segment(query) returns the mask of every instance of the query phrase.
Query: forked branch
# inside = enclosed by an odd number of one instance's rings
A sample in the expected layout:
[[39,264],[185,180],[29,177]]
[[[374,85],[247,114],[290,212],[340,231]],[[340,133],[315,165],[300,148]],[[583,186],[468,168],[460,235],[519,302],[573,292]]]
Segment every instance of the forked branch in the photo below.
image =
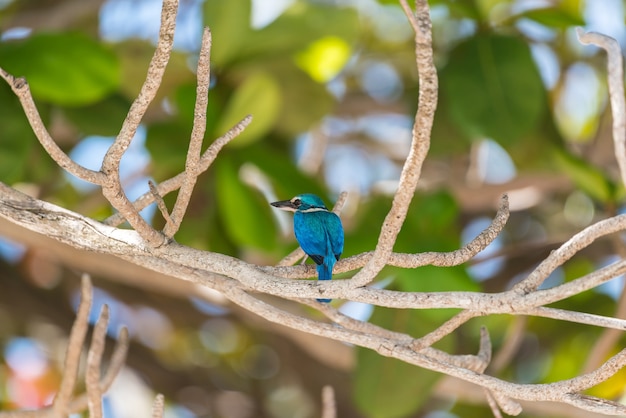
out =
[[92,341],[87,355],[86,384],[87,390],[85,394],[74,396],[74,392],[76,384],[83,345],[89,324],[89,315],[93,298],[91,281],[88,275],[83,275],[81,283],[81,298],[76,318],[69,337],[60,387],[55,397],[51,407],[33,411],[16,411],[0,412],[0,418],[65,418],[72,414],[80,413],[89,407],[90,418],[102,417],[102,394],[107,391],[124,364],[129,345],[128,332],[125,327],[121,329],[106,374],[102,378],[100,371],[108,322],[108,306],[104,306],[101,314],[95,325]]
[[[487,247],[501,232],[509,215],[507,197],[503,196],[498,212],[491,225],[475,239],[459,250],[446,253],[399,254],[392,252],[396,238],[405,220],[430,143],[430,137],[437,100],[438,82],[433,60],[431,25],[427,0],[417,0],[414,12],[404,0],[400,2],[415,33],[416,62],[419,73],[419,99],[410,151],[405,162],[391,208],[383,223],[375,250],[343,259],[336,266],[335,272],[359,271],[350,279],[330,282],[296,281],[314,275],[312,266],[288,266],[303,254],[297,250],[275,267],[256,266],[228,256],[188,248],[171,241],[185,214],[197,177],[210,166],[221,149],[251,122],[248,116],[201,153],[205,128],[210,70],[210,32],[205,29],[199,60],[194,123],[184,171],[173,178],[151,186],[151,191],[132,203],[126,196],[120,185],[119,164],[160,84],[172,47],[178,0],[164,0],[159,41],[138,98],[134,101],[118,136],[104,158],[101,172],[88,170],[71,161],[54,143],[42,124],[25,81],[0,70],[0,74],[11,86],[21,101],[33,129],[44,147],[60,166],[72,173],[102,186],[104,195],[119,212],[102,224],[48,203],[28,198],[0,183],[0,215],[23,227],[52,236],[75,247],[110,253],[139,265],[222,292],[230,301],[272,322],[313,334],[371,349],[381,354],[482,386],[496,417],[501,411],[518,415],[522,407],[514,400],[543,401],[548,400],[570,404],[585,410],[610,414],[626,414],[626,406],[579,393],[608,379],[626,364],[626,352],[622,351],[589,373],[570,379],[548,384],[515,384],[485,374],[492,357],[490,340],[486,330],[482,330],[478,354],[448,354],[430,346],[472,318],[493,314],[532,315],[625,330],[626,320],[551,308],[545,306],[593,288],[626,272],[626,261],[620,261],[574,280],[546,290],[537,289],[553,271],[600,237],[626,230],[626,215],[619,215],[599,222],[581,231],[552,253],[518,284],[510,290],[494,294],[474,292],[403,292],[367,287],[386,265],[408,268],[430,265],[442,267],[460,265]],[[88,357],[87,394],[73,398],[80,354],[86,333],[91,294],[89,281],[86,277],[83,281],[83,297],[71,335],[63,381],[52,407],[38,416],[65,416],[88,406],[93,417],[99,416],[101,396],[121,366],[127,343],[127,332],[122,330],[112,365],[104,377],[99,376],[107,314],[106,308],[96,326]],[[425,309],[457,308],[462,311],[424,336],[416,336],[395,332],[345,316],[333,307],[312,301],[319,297],[351,300],[394,308]],[[617,58],[615,44],[600,37],[609,52],[609,67],[620,67],[611,74],[611,93],[616,151],[622,177],[626,181],[625,130],[621,56]],[[331,323],[289,313],[256,297],[257,292],[299,301],[321,311]],[[139,210],[156,200],[167,222],[163,235],[139,216]],[[174,208],[169,213],[161,197],[180,188]],[[331,417],[335,406],[331,391],[326,390],[324,395],[325,415]],[[153,416],[163,415],[163,396],[155,400]],[[134,231],[115,229],[124,219],[130,223]],[[0,416],[37,416],[30,412],[18,412]],[[342,194],[334,210],[340,210],[345,198]],[[581,39],[597,39],[590,35],[581,35]]]

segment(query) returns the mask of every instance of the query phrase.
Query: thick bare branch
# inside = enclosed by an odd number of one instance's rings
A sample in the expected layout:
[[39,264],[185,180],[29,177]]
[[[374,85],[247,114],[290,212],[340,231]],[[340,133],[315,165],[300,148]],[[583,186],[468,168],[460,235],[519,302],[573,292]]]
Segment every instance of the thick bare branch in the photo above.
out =
[[[315,298],[327,296],[396,308],[425,309],[455,308],[476,311],[482,314],[524,314],[534,307],[562,299],[561,291],[570,292],[572,286],[583,286],[587,277],[599,284],[619,272],[623,265],[612,265],[572,282],[564,283],[562,289],[557,288],[524,294],[514,291],[492,294],[472,292],[400,292],[368,287],[354,288],[345,285],[346,281],[339,280],[326,283],[315,281],[297,281],[281,278],[271,274],[279,269],[256,266],[228,256],[193,249],[173,243],[162,251],[156,252],[146,249],[136,232],[109,227],[49,203],[33,199],[0,183],[0,216],[26,228],[49,236],[79,249],[106,252],[150,269],[212,288],[216,286],[215,275],[235,278],[243,288],[286,298]],[[600,326],[607,326],[607,318],[585,314],[575,314],[562,316],[576,322],[580,321]],[[612,327],[624,325],[625,321],[610,318]],[[540,316],[550,316],[552,311],[548,310],[535,313]],[[600,222],[600,229],[605,234],[612,231]]]
[[383,223],[376,247],[372,256],[365,266],[350,281],[350,285],[354,287],[364,286],[371,282],[385,265],[392,251],[398,234],[404,222],[421,173],[421,169],[430,145],[430,136],[437,104],[438,80],[433,58],[431,24],[427,0],[417,0],[415,16],[409,14],[409,20],[414,23],[416,52],[416,62],[419,74],[419,93],[418,106],[413,127],[413,137],[410,150],[402,170],[397,190],[393,198],[392,206]]
[[[208,169],[223,147],[240,134],[249,125],[252,120],[252,116],[248,115],[223,135],[215,140],[203,154],[199,162],[200,174]],[[183,172],[157,185],[157,190],[160,196],[164,196],[176,190],[181,187],[186,173]],[[152,192],[147,192],[138,198],[133,204],[136,210],[140,211],[155,201]],[[102,221],[105,225],[117,226],[123,223],[125,220],[124,216],[119,212]]]
[[104,180],[104,176],[101,172],[88,169],[76,163],[57,145],[48,132],[40,116],[32,97],[28,83],[24,78],[17,78],[0,68],[0,75],[9,85],[20,101],[21,104],[30,125],[39,141],[49,155],[59,166],[80,179],[96,184],[101,184]]
[[[60,388],[55,401],[51,407],[33,411],[14,411],[0,412],[0,418],[62,418],[82,412],[89,407],[91,417],[102,416],[101,396],[107,391],[124,364],[129,344],[128,331],[124,326],[121,330],[110,361],[109,367],[104,377],[100,381],[100,366],[105,342],[108,320],[108,307],[104,306],[103,310],[94,330],[94,334],[88,354],[86,378],[87,392],[72,399],[72,393],[78,373],[77,369],[84,339],[77,345],[79,335],[88,325],[88,318],[92,297],[90,280],[88,275],[84,275],[82,280],[81,293],[81,301],[70,337],[65,364],[71,366],[64,369],[61,386],[63,395]],[[69,355],[74,356],[71,362],[67,361]]]
[[531,272],[528,276],[513,287],[514,290],[523,293],[528,293],[538,288],[543,282],[555,269],[563,264],[584,248],[588,246],[600,237],[626,229],[626,215],[619,215],[614,217],[603,220],[591,225],[575,235],[558,249],[554,251]]
[[154,229],[144,220],[123,191],[119,174],[119,168],[122,157],[128,148],[144,115],[155,96],[159,87],[172,50],[176,16],[178,8],[178,0],[164,0],[162,8],[160,33],[156,49],[149,65],[147,76],[142,86],[138,96],[132,104],[116,139],[105,155],[102,163],[101,172],[106,176],[106,180],[102,183],[102,193],[114,208],[118,210],[143,239],[153,247],[159,247],[167,242],[166,237]]
[[101,171],[110,179],[117,177],[119,181],[119,165],[122,157],[128,148],[144,115],[155,96],[159,88],[172,51],[176,17],[178,9],[178,0],[163,0],[160,29],[157,46],[149,65],[146,78],[137,97],[132,104],[115,141],[110,147],[104,157]]
[[70,334],[64,365],[64,371],[59,390],[53,402],[52,409],[52,415],[55,417],[64,417],[69,415],[69,407],[77,378],[80,360],[80,356],[83,349],[83,345],[88,328],[89,313],[92,305],[92,290],[91,281],[88,275],[83,275],[81,281],[81,300],[77,311],[77,315]]
[[619,166],[622,183],[626,187],[626,100],[624,96],[624,77],[622,52],[619,44],[615,39],[605,35],[594,32],[586,32],[581,28],[577,28],[576,32],[580,42],[585,45],[596,45],[607,51],[607,66],[609,95],[610,99],[613,124],[613,137],[615,148],[615,155]]
[[[100,393],[106,393],[124,365],[129,345],[129,338],[128,329],[124,327],[120,331],[117,342],[110,360],[108,368],[100,383]],[[84,393],[73,400],[70,405],[70,410],[72,414],[83,412],[88,406],[88,394]]]
[[[168,272],[176,277],[218,290],[237,304],[271,321],[307,332],[373,349],[382,354],[394,357],[436,371],[452,375],[482,386],[514,399],[537,400],[541,399],[564,400],[557,394],[548,396],[539,388],[509,383],[456,366],[452,363],[438,360],[410,349],[404,341],[351,330],[276,311],[274,307],[249,296],[243,289],[250,288],[288,297],[306,296],[317,297],[315,290],[318,284],[312,281],[295,281],[276,278],[266,274],[256,267],[230,257],[199,251],[173,244],[158,255],[142,247],[135,232],[116,230],[50,204],[29,198],[9,188],[3,190],[0,185],[0,192],[11,198],[0,201],[0,215],[31,229],[38,229],[43,232],[52,230],[50,225],[63,228],[63,234],[49,233],[65,242],[87,249],[100,248],[104,251],[107,243],[109,253],[113,249],[118,256],[157,271]],[[458,307],[477,310],[483,313],[516,313],[515,303],[523,303],[539,291],[521,297],[520,293],[486,294],[467,292],[450,292],[446,293],[416,293],[405,299],[404,307]],[[384,289],[361,288],[351,290],[344,296],[365,299],[382,304],[392,302],[397,296]],[[116,247],[111,247],[111,237],[115,237]],[[48,223],[45,218],[50,218],[53,222]],[[226,275],[237,279],[227,279]]]
[[86,384],[88,400],[88,406],[90,418],[102,418],[102,397],[103,393],[101,389],[100,378],[101,378],[100,367],[105,345],[105,341],[109,318],[109,309],[107,305],[103,305],[101,313],[95,326],[90,347],[88,353],[87,359],[86,380]]
[[186,160],[184,175],[171,216],[173,222],[168,222],[164,229],[164,233],[167,237],[172,238],[179,228],[190,200],[197,178],[202,173],[200,162],[202,143],[206,129],[206,114],[208,102],[208,95],[210,80],[210,64],[211,34],[209,29],[205,28],[203,34],[197,69],[197,80],[196,97],[192,132]]

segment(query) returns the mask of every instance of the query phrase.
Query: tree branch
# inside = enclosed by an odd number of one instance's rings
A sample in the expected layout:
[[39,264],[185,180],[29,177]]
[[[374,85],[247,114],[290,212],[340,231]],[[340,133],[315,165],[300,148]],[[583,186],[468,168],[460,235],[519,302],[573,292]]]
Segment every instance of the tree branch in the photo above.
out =
[[418,107],[413,128],[413,136],[410,150],[402,170],[397,190],[393,198],[392,206],[383,223],[376,247],[372,256],[365,266],[349,281],[349,285],[356,288],[369,284],[386,264],[388,259],[392,252],[395,241],[405,219],[421,173],[421,169],[430,145],[430,135],[433,123],[435,110],[437,105],[438,81],[433,59],[431,24],[427,0],[417,0],[415,16],[407,14],[415,32],[416,62],[419,74],[419,92]]
[[31,127],[36,136],[43,147],[50,156],[59,166],[75,176],[81,179],[92,183],[101,185],[104,180],[104,175],[100,172],[88,169],[76,163],[57,145],[48,132],[40,116],[32,97],[28,83],[24,78],[17,78],[0,68],[0,75],[9,85],[19,100]]
[[586,32],[581,28],[576,28],[578,40],[584,45],[595,45],[604,49],[607,53],[607,66],[609,94],[613,119],[613,137],[615,149],[615,154],[620,170],[622,185],[626,186],[626,101],[624,95],[624,77],[622,52],[619,44],[615,39],[605,35],[594,32]]
[[14,411],[0,412],[0,418],[64,418],[72,414],[80,413],[88,407],[92,418],[102,417],[102,394],[107,391],[124,364],[129,344],[128,331],[124,326],[121,330],[110,361],[109,367],[104,377],[100,378],[100,367],[103,353],[108,321],[108,307],[105,305],[95,327],[91,345],[88,353],[86,379],[87,392],[76,397],[72,397],[78,374],[78,370],[85,336],[88,326],[89,313],[93,299],[91,281],[88,275],[84,274],[81,281],[81,299],[77,312],[77,316],[71,331],[66,354],[61,384],[58,392],[51,407],[33,411]]
[[206,127],[206,113],[208,102],[208,94],[210,82],[210,64],[211,34],[209,29],[205,28],[203,34],[197,69],[197,78],[196,99],[194,113],[193,126],[187,156],[183,180],[173,209],[171,214],[172,222],[168,222],[164,229],[164,233],[167,237],[172,238],[179,228],[190,200],[197,178],[202,171],[200,167],[200,162],[202,143]]

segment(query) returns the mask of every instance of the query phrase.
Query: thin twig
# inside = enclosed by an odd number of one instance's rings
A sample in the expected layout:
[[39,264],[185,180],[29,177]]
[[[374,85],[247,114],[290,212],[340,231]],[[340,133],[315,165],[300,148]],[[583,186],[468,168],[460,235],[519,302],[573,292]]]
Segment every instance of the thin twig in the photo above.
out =
[[587,313],[546,307],[542,306],[538,306],[538,307],[526,309],[521,309],[515,312],[515,314],[541,317],[570,322],[595,326],[605,328],[610,328],[622,331],[626,331],[626,320]]
[[440,340],[471,319],[481,314],[470,310],[465,310],[460,312],[438,327],[436,329],[420,338],[416,339],[411,343],[411,347],[415,350],[418,351],[426,347],[432,346],[436,342]]
[[502,418],[502,415],[500,410],[491,391],[487,390],[488,389],[483,389],[488,405],[490,408],[494,417],[495,418]]
[[[623,334],[624,328],[621,329],[610,328],[603,330],[602,334],[598,337],[586,360],[585,364],[582,369],[583,373],[589,372],[599,366],[608,356],[614,348]],[[626,320],[626,287],[622,291],[618,300],[614,316],[615,319],[619,319]]]
[[619,215],[600,221],[588,227],[576,234],[569,240],[556,250],[555,250],[543,261],[523,280],[515,285],[513,289],[522,293],[528,293],[537,289],[550,274],[558,267],[562,265],[581,250],[588,246],[600,237],[626,229],[626,215]]
[[171,54],[178,6],[178,0],[164,0],[162,5],[160,31],[156,48],[149,65],[146,78],[137,97],[133,102],[114,143],[108,149],[103,159],[102,172],[109,177],[119,173],[119,165],[122,157],[130,145],[138,127],[149,106],[156,95]]
[[[223,135],[215,140],[203,154],[199,162],[200,174],[208,169],[223,147],[239,135],[252,122],[252,116],[248,115],[230,129]],[[186,173],[183,172],[171,178],[158,184],[157,189],[160,196],[164,196],[176,190],[181,187]],[[133,204],[136,210],[140,211],[149,205],[154,202],[154,196],[149,191],[138,198]],[[119,212],[102,221],[105,225],[116,226],[121,224],[127,219]]]
[[152,411],[152,418],[163,418],[164,410],[164,395],[162,394],[157,394],[154,401]]
[[[120,331],[113,353],[109,362],[109,366],[104,376],[100,382],[100,393],[106,393],[112,384],[115,378],[119,373],[124,365],[129,345],[129,335],[127,327],[123,327]],[[75,398],[70,405],[70,412],[73,414],[79,413],[85,410],[88,405],[88,393],[83,393]]]
[[92,289],[90,277],[84,273],[81,280],[81,300],[78,309],[76,318],[71,330],[67,348],[63,370],[64,370],[59,390],[53,402],[52,409],[53,416],[58,417],[64,417],[69,415],[69,407],[77,378],[78,371],[83,345],[88,328],[88,322],[92,301]]
[[197,178],[202,172],[199,165],[201,154],[202,143],[206,129],[206,114],[208,102],[208,96],[210,81],[210,55],[212,39],[210,29],[204,28],[197,68],[197,76],[196,99],[195,103],[193,125],[190,142],[187,155],[183,180],[179,190],[175,204],[171,214],[173,222],[165,224],[164,233],[167,237],[172,238],[179,228],[189,203]]
[[123,191],[119,174],[119,168],[122,157],[128,148],[144,115],[155,96],[159,87],[173,47],[173,40],[178,4],[178,0],[163,0],[159,40],[149,66],[146,78],[135,101],[133,102],[116,139],[107,151],[103,159],[101,171],[106,176],[106,180],[102,184],[102,192],[104,196],[124,217],[143,239],[153,247],[160,247],[168,241],[164,235],[154,229],[144,220]]
[[18,98],[20,102],[31,127],[39,141],[49,155],[59,166],[80,179],[96,184],[101,184],[104,180],[104,176],[101,172],[88,169],[80,165],[71,159],[56,143],[50,135],[46,128],[36,107],[27,81],[23,78],[17,78],[0,68],[0,75],[9,85]]
[[522,343],[527,322],[527,318],[522,316],[518,316],[513,318],[512,324],[508,329],[503,340],[504,342],[502,346],[494,357],[489,369],[491,374],[498,374],[502,369],[508,365]]
[[102,418],[102,397],[103,393],[100,386],[100,378],[101,376],[100,369],[102,357],[104,351],[106,334],[109,318],[109,310],[107,305],[103,305],[101,313],[95,326],[87,358],[86,383],[90,418]]
[[430,136],[437,104],[438,84],[437,74],[433,59],[432,40],[432,25],[430,19],[428,4],[426,0],[417,0],[415,16],[409,12],[408,17],[415,31],[416,63],[419,74],[419,90],[418,109],[416,113],[413,128],[411,147],[400,176],[398,187],[393,199],[391,208],[384,220],[373,255],[361,271],[356,274],[350,281],[350,285],[354,287],[361,287],[370,283],[386,264],[407,214],[409,205],[411,201],[420,177],[422,165],[426,157],[430,144]]
[[614,38],[595,32],[586,32],[580,27],[575,29],[579,40],[583,45],[595,45],[604,49],[607,53],[607,76],[609,93],[613,123],[613,137],[616,157],[620,171],[622,183],[626,187],[626,100],[624,96],[624,81],[623,60],[621,48],[619,44]]
[[154,201],[155,201],[160,212],[167,224],[173,223],[168,211],[167,207],[163,198],[159,193],[157,187],[152,180],[148,180],[149,190],[153,197]]
[[336,418],[337,414],[337,409],[334,390],[332,386],[327,385],[322,388],[322,418]]

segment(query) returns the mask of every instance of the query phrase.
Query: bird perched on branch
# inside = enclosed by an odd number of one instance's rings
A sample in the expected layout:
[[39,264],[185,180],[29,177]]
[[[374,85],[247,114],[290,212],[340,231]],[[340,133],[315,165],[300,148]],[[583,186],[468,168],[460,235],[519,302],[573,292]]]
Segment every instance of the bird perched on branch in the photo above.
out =
[[[301,194],[289,200],[272,202],[271,205],[282,210],[295,212],[294,217],[294,231],[296,238],[304,252],[317,264],[318,280],[331,280],[333,267],[343,251],[344,237],[343,228],[339,217],[334,213],[328,210],[321,198],[313,194]],[[316,299],[321,302],[330,302],[330,299]]]

